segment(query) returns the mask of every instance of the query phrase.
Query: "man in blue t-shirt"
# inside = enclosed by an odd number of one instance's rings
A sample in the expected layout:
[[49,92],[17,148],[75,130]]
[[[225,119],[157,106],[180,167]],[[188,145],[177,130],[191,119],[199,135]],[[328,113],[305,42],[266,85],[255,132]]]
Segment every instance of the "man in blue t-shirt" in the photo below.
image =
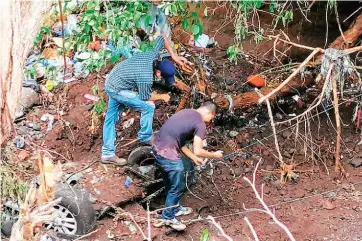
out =
[[154,48],[151,50],[143,53],[139,53],[132,57],[116,65],[109,74],[105,82],[105,91],[109,97],[108,107],[103,128],[103,141],[101,161],[104,164],[126,165],[127,161],[123,158],[120,158],[115,155],[115,145],[116,135],[115,126],[119,118],[119,114],[123,111],[125,107],[129,107],[141,112],[140,125],[140,130],[137,136],[140,142],[149,142],[152,136],[152,125],[155,106],[153,101],[160,100],[168,102],[171,97],[167,94],[159,94],[152,92],[153,78],[155,74],[159,80],[162,76],[168,85],[175,85],[175,66],[171,61],[165,60],[159,61],[159,52],[165,48],[170,54],[173,61],[178,64],[182,65],[187,62],[185,58],[178,56],[173,52],[171,44],[165,35],[156,37]]
[[[187,227],[176,219],[177,216],[186,215],[191,213],[193,209],[181,206],[179,202],[184,192],[185,186],[185,167],[181,158],[181,152],[191,159],[197,165],[203,165],[203,160],[198,157],[219,158],[223,157],[222,151],[210,152],[203,148],[203,141],[206,136],[206,123],[210,122],[215,117],[216,111],[216,106],[211,102],[206,102],[197,109],[185,109],[175,114],[167,120],[155,136],[153,143],[153,151],[156,158],[156,163],[162,168],[162,175],[165,187],[166,195],[165,208],[177,205],[179,207],[165,209],[162,213],[162,222],[177,230],[183,230]],[[186,142],[193,140],[193,152],[186,147]]]

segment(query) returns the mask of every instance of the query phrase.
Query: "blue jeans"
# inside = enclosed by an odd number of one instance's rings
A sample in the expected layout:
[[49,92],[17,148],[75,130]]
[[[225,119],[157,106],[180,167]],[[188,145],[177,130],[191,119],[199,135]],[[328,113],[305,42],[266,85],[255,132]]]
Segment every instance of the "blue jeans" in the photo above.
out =
[[[165,207],[175,206],[176,205],[180,205],[180,200],[184,193],[186,187],[185,184],[185,175],[188,171],[193,169],[193,164],[192,167],[184,164],[187,164],[182,160],[169,160],[162,157],[156,154],[155,156],[157,165],[161,167],[163,181],[165,186],[165,192],[166,196]],[[162,218],[168,220],[175,218],[175,214],[180,210],[180,206],[163,210],[162,214]]]
[[115,126],[119,118],[119,113],[122,113],[124,111],[125,107],[129,107],[141,112],[140,125],[140,130],[137,135],[138,139],[142,142],[146,142],[150,140],[152,136],[152,125],[155,106],[153,102],[144,101],[140,99],[139,95],[135,92],[128,90],[123,90],[117,93],[112,92],[105,90],[109,97],[108,107],[104,123],[103,130],[103,136],[102,157],[111,157],[115,156],[115,147],[116,133]]

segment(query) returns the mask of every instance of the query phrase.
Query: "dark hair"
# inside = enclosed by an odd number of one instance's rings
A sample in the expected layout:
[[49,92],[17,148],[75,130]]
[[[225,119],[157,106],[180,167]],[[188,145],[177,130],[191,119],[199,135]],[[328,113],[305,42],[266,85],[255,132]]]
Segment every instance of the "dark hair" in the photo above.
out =
[[217,111],[217,108],[216,104],[210,101],[208,101],[203,103],[202,103],[200,107],[198,108],[204,108],[206,109],[215,115]]

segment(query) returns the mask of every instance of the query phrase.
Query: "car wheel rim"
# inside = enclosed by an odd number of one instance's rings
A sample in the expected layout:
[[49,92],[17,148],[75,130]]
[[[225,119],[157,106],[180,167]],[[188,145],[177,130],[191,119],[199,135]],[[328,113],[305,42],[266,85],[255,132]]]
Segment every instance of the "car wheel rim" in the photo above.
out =
[[55,205],[54,207],[56,210],[56,216],[55,221],[46,225],[46,228],[54,230],[55,232],[69,234],[76,234],[77,230],[77,222],[73,213],[72,213],[66,208],[60,205]]

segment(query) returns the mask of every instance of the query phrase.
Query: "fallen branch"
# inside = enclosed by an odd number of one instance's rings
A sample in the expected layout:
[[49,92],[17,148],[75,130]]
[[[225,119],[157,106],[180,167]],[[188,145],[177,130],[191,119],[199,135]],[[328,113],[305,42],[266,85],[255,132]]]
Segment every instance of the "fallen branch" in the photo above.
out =
[[79,241],[96,233],[100,230],[98,229],[97,229],[93,231],[78,238],[73,241]]
[[335,171],[337,172],[341,172],[345,177],[346,173],[340,161],[341,138],[341,127],[340,122],[339,107],[338,103],[337,86],[336,79],[334,78],[332,79],[333,95],[333,101],[335,117],[337,133],[336,142],[335,161]]
[[255,179],[257,170],[260,163],[262,159],[260,159],[258,163],[256,165],[255,169],[253,173],[253,182],[250,181],[249,178],[248,178],[244,176],[243,179],[249,184],[253,191],[257,199],[260,203],[262,205],[263,209],[246,209],[244,203],[243,205],[245,210],[247,211],[249,210],[254,211],[258,211],[264,213],[265,213],[270,216],[277,225],[284,230],[284,231],[288,236],[290,240],[295,241],[295,239],[290,231],[283,223],[278,220],[274,214],[266,204],[263,199],[260,195],[256,188],[255,183]]
[[210,221],[210,223],[211,223],[217,228],[220,233],[225,239],[229,241],[233,241],[233,239],[225,233],[223,229],[220,224],[215,221],[214,217],[213,217],[209,215],[206,219]]
[[259,239],[257,235],[255,230],[247,217],[246,216],[243,218],[244,220],[247,224],[253,235],[255,241],[259,241]]

